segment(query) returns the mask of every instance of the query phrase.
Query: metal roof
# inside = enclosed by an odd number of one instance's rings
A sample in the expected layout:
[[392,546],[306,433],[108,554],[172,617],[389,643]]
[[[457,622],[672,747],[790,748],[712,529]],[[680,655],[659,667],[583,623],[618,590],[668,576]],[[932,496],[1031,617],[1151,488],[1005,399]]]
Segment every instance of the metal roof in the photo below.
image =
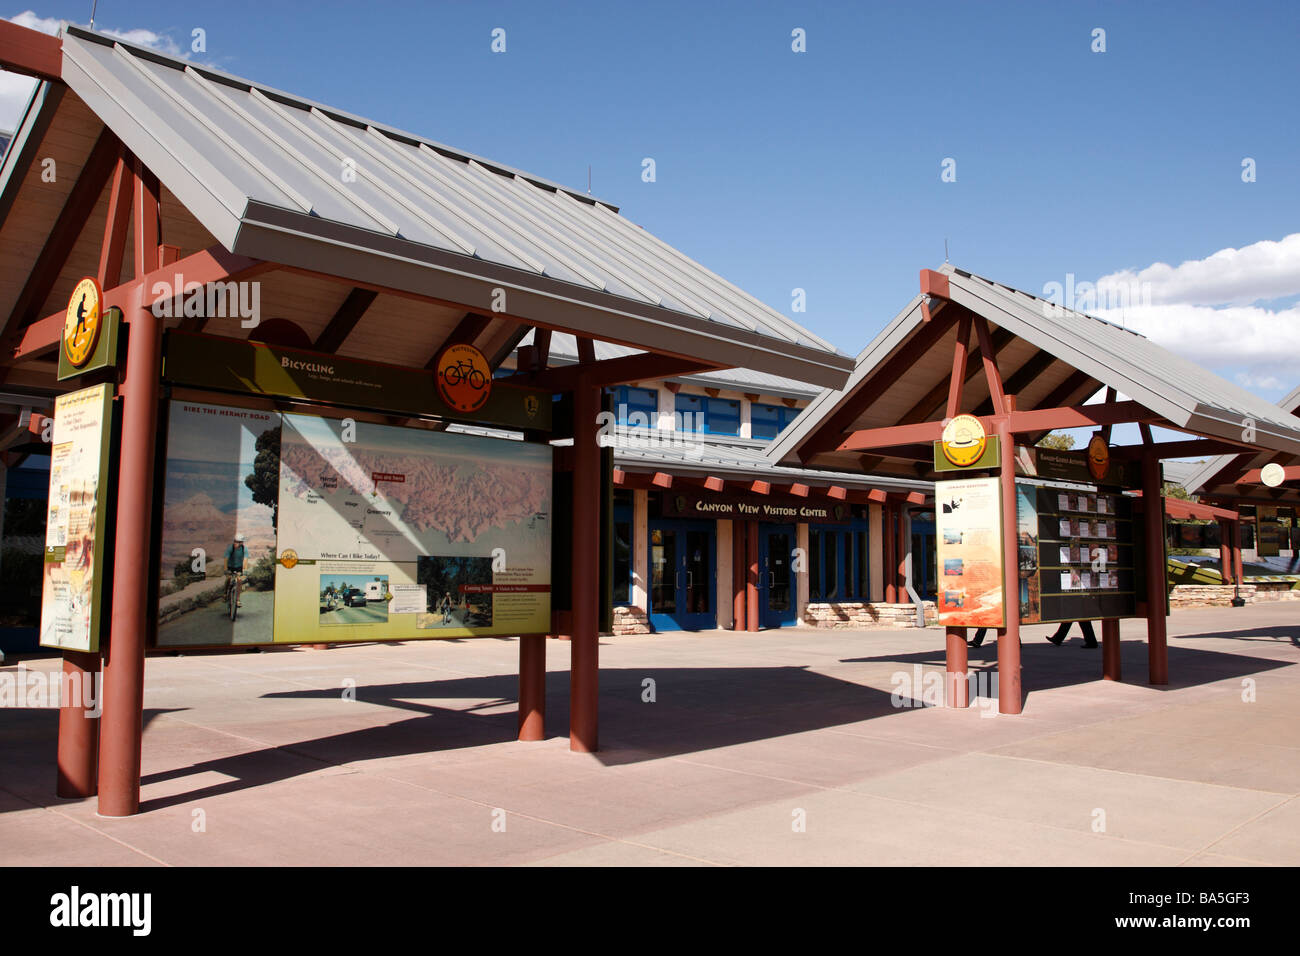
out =
[[691,433],[661,432],[645,429],[620,429],[614,430],[606,439],[614,449],[614,464],[625,470],[641,471],[660,470],[675,474],[691,474],[748,480],[763,479],[820,486],[838,485],[853,488],[933,493],[933,482],[887,476],[780,465],[772,461],[761,449],[722,445],[700,440]]
[[[687,375],[667,377],[663,380],[783,397],[810,399],[819,394],[819,389],[798,381],[744,368],[735,368]],[[551,337],[549,353],[552,364],[560,365],[576,363],[578,359],[575,335],[567,333],[556,333]],[[638,350],[597,340],[594,344],[595,358],[599,360],[637,354]],[[534,333],[530,330],[520,341],[519,346],[532,345]]]
[[[1236,487],[1236,481],[1247,472],[1274,461],[1285,466],[1300,463],[1300,455],[1283,456],[1266,452],[1218,456],[1204,463],[1189,474],[1183,484],[1188,493],[1241,495],[1242,489]],[[1292,504],[1300,502],[1300,489],[1285,484],[1275,489],[1258,485],[1253,496],[1265,501],[1276,500]],[[1300,412],[1300,386],[1277,403],[1277,408],[1293,414]]]
[[[768,370],[824,386],[841,383],[852,362],[834,347],[622,217],[608,204],[467,153],[205,67],[200,67],[70,26],[63,35],[63,80],[226,248],[234,253],[435,298],[630,345],[725,364]],[[506,308],[493,310],[495,289],[506,290]]]
[[[1300,419],[1139,335],[1107,321],[1055,305],[1040,298],[945,264],[939,271],[948,277],[950,301],[986,318],[1004,346],[997,359],[1009,391],[1018,395],[1021,410],[1043,407],[1042,402],[1065,405],[1082,402],[1106,385],[1146,407],[1174,427],[1239,443],[1251,423],[1260,447],[1300,454]],[[775,461],[791,459],[824,422],[893,358],[924,339],[918,337],[927,323],[922,314],[922,296],[915,297],[861,353],[845,387],[823,391],[768,451]],[[898,406],[906,408],[919,396],[934,396],[950,375],[955,329],[918,351],[906,374],[891,382],[883,397],[859,416],[855,429],[900,425]],[[988,392],[977,364],[970,365],[962,411],[970,411],[987,400]],[[1012,388],[1012,383],[1024,369],[1025,381]],[[933,412],[916,420],[935,420]],[[942,416],[942,401],[937,401],[938,417]]]
[[1300,420],[1266,400],[1137,334],[1106,321],[1076,311],[1054,307],[1045,300],[947,266],[942,271],[948,273],[952,300],[988,317],[990,321],[1039,346],[1165,418],[1172,425],[1239,442],[1246,424],[1253,421],[1262,446],[1300,450]]

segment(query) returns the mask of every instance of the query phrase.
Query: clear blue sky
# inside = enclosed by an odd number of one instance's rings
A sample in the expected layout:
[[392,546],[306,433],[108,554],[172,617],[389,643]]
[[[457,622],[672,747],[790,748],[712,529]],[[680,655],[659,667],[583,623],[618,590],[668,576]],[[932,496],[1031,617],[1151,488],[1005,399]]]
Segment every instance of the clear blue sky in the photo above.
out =
[[[953,263],[1034,292],[1069,273],[1091,279],[1121,269],[1191,259],[1295,232],[1300,200],[1300,138],[1295,91],[1300,15],[1297,3],[724,3],[443,3],[139,2],[100,0],[97,26],[162,32],[187,49],[192,27],[206,29],[207,51],[192,58],[584,189],[589,164],[594,194],[620,206],[624,214],[787,315],[795,286],[808,291],[802,323],[854,355],[916,292],[918,269],[940,265],[947,236]],[[32,2],[37,15],[87,22],[91,2]],[[1244,185],[1239,164],[1246,155],[1257,160],[1258,182]],[[489,50],[494,27],[506,29],[507,53]],[[791,30],[806,29],[807,53],[791,52]],[[944,157],[957,160],[957,182],[939,180]],[[1106,30],[1106,53],[1091,52],[1093,28]],[[645,156],[656,160],[657,182],[640,180]]]

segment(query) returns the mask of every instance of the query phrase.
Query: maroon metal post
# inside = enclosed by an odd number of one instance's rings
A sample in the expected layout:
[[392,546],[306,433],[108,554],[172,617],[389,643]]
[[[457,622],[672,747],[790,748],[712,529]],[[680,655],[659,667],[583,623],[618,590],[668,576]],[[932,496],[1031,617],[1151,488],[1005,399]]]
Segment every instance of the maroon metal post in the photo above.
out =
[[945,696],[946,705],[950,707],[964,708],[969,706],[967,674],[968,666],[967,639],[967,629],[963,627],[948,627],[946,634],[946,668],[947,684]]
[[1007,414],[997,417],[995,430],[1001,445],[1000,490],[1003,504],[1004,584],[1004,608],[1006,627],[999,630],[997,646],[999,712],[1003,714],[1021,714],[1023,705],[1021,674],[1018,520],[1015,484],[1015,461],[1014,436],[1010,429],[1010,413],[1015,411],[1015,396],[1007,395],[1004,399]]
[[99,654],[64,650],[63,659],[57,755],[57,773],[56,792],[59,797],[74,798],[93,796],[97,790],[96,778],[99,735],[99,716],[89,716],[85,701],[92,700],[92,711],[98,702],[101,661]]
[[[160,391],[162,321],[143,303],[144,289],[138,289],[125,313],[129,318],[127,362],[120,390],[122,405],[110,636],[105,655],[98,777],[98,811],[101,816],[129,816],[139,811],[145,646],[149,617],[147,601],[151,547],[154,461]],[[140,278],[158,262],[158,181],[137,161],[134,194],[134,236],[136,278]]]
[[1231,536],[1232,524],[1229,520],[1220,518],[1218,522],[1221,542],[1220,547],[1220,560],[1221,578],[1225,585],[1235,583],[1231,542]]
[[1167,570],[1164,549],[1163,493],[1159,461],[1152,452],[1147,452],[1142,459],[1143,496],[1146,547],[1147,611],[1149,682],[1154,685],[1168,684],[1168,667],[1166,621],[1166,585]]
[[583,753],[595,752],[598,748],[599,599],[600,455],[597,439],[600,391],[588,374],[579,374],[574,391],[572,599],[570,712],[570,750]]
[[747,553],[746,614],[747,623],[746,630],[750,632],[758,632],[760,628],[759,583],[760,566],[759,561],[759,530],[757,521],[746,521]]
[[1102,663],[1104,680],[1121,681],[1122,677],[1120,623],[1118,619],[1103,619],[1102,624]]
[[896,561],[895,506],[891,503],[886,503],[882,512],[885,554],[884,572],[885,588],[884,600],[886,604],[893,604],[897,602],[897,595],[895,574],[894,570]]
[[520,638],[519,657],[519,696],[518,739],[522,741],[539,741],[545,739],[545,723],[546,635],[525,635]]
[[1241,527],[1242,523],[1239,518],[1232,522],[1233,528],[1232,538],[1233,546],[1233,554],[1234,582],[1237,588],[1236,596],[1240,596],[1240,588],[1244,581],[1244,575],[1241,544],[1242,531]]
[[908,603],[906,564],[908,554],[910,550],[910,543],[907,539],[906,505],[899,504],[896,521],[896,544],[894,569],[896,594],[898,603]]
[[742,631],[746,629],[747,608],[746,599],[746,578],[747,574],[746,555],[747,522],[733,519],[732,528],[732,631]]

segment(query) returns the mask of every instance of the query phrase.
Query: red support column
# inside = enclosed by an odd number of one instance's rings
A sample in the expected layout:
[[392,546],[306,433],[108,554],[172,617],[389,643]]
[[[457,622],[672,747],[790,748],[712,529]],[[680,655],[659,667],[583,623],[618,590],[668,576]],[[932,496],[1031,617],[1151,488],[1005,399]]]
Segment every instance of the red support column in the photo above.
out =
[[896,523],[896,547],[895,558],[896,592],[898,603],[908,603],[910,598],[907,592],[907,579],[906,570],[907,558],[910,548],[907,532],[907,523],[905,519],[906,505],[899,505]]
[[1148,646],[1149,682],[1154,685],[1168,684],[1168,668],[1166,622],[1166,585],[1167,571],[1164,547],[1163,494],[1159,460],[1149,450],[1142,458],[1143,496],[1145,528],[1147,593],[1146,597]]
[[1010,430],[1010,413],[1015,411],[1015,395],[1003,398],[1008,415],[997,418],[995,430],[1001,445],[1000,487],[1003,505],[1004,571],[1004,608],[1006,627],[1000,630],[997,644],[999,712],[1003,714],[1021,714],[1023,705],[1021,678],[1018,520],[1015,484],[1015,469],[1014,436]]
[[948,627],[946,634],[946,669],[947,683],[945,697],[946,706],[964,708],[969,706],[967,672],[968,668],[967,629],[963,627]]
[[572,602],[570,716],[570,750],[589,754],[598,750],[598,704],[599,536],[600,522],[599,505],[600,451],[597,440],[600,391],[588,374],[579,374],[574,392]]
[[732,631],[745,631],[747,624],[746,580],[747,574],[747,532],[748,522],[737,519],[732,522],[732,597],[733,611]]
[[[98,812],[105,817],[129,816],[139,811],[145,646],[150,615],[147,601],[151,548],[154,463],[160,390],[162,321],[136,299],[124,312],[130,317],[126,368],[120,391],[122,406],[110,637],[104,656],[103,705],[100,736]],[[157,264],[159,183],[137,160],[134,196],[135,261],[137,278]]]
[[1102,624],[1102,654],[1103,680],[1122,681],[1122,674],[1120,634],[1120,623],[1118,619],[1103,619]]
[[1221,542],[1220,547],[1220,562],[1221,576],[1224,584],[1235,584],[1236,580],[1232,545],[1233,523],[1227,519],[1219,519],[1219,525]]
[[1239,518],[1232,522],[1233,526],[1232,540],[1233,544],[1233,555],[1234,581],[1238,588],[1244,583],[1244,574],[1241,547],[1241,522]]
[[896,562],[895,506],[887,502],[882,511],[882,521],[884,525],[884,586],[885,590],[884,599],[886,604],[893,604],[897,602],[896,582],[894,570]]
[[518,739],[522,741],[539,741],[545,739],[546,635],[525,635],[520,638]]
[[75,651],[63,651],[63,660],[57,753],[57,773],[56,792],[59,797],[74,798],[93,796],[97,791],[96,775],[99,738],[99,717],[88,715],[87,700],[93,701],[91,710],[102,701],[98,684],[101,672],[100,654]]
[[747,557],[746,607],[746,630],[750,632],[758,632],[760,628],[759,583],[760,568],[759,559],[759,532],[758,521],[746,521]]

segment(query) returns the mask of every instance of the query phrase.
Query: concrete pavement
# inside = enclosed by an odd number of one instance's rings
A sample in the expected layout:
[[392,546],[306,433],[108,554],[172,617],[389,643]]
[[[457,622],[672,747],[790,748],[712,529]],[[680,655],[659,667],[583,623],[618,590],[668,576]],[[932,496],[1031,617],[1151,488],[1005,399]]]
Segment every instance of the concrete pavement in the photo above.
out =
[[[721,864],[970,864],[1191,865],[1300,863],[1300,625],[1295,604],[1176,611],[1170,622],[1170,685],[1147,687],[1142,621],[1124,622],[1124,683],[1101,682],[1099,652],[1082,650],[1077,635],[1060,648],[1045,642],[1048,627],[1025,628],[1025,713],[1015,718],[920,706],[927,675],[943,669],[941,630],[712,632],[603,639],[600,754],[581,756],[567,752],[568,644],[548,641],[548,740],[528,745],[514,741],[517,643],[503,638],[151,658],[147,662],[143,814],[123,821],[97,818],[94,801],[53,798],[56,710],[0,709],[0,863],[9,865],[446,864],[708,865]],[[972,667],[993,668],[996,646],[971,651]],[[29,660],[35,671],[53,672],[57,661]]]

